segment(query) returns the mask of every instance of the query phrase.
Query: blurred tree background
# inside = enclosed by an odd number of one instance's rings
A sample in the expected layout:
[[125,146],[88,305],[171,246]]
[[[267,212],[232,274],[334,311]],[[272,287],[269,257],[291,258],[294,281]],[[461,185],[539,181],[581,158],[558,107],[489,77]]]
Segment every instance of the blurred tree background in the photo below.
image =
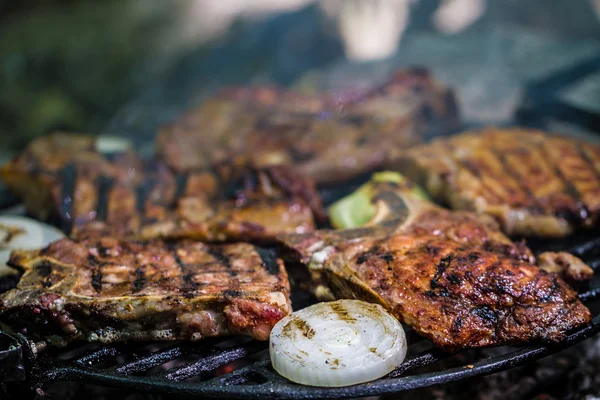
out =
[[162,68],[160,61],[166,53],[180,51],[184,47],[170,46],[175,35],[168,27],[178,18],[179,8],[166,6],[170,2],[134,0],[0,0],[0,144],[5,151],[22,147],[34,136],[58,129],[97,132],[124,102],[131,98],[145,81]]

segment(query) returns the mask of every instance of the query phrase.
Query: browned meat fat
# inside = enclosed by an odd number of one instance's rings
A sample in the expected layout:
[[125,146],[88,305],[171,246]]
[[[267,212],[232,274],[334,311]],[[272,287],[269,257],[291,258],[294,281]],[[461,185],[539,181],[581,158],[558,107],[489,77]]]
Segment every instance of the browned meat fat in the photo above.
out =
[[[419,198],[404,193],[404,188],[394,183],[387,183],[380,188],[385,192],[373,196],[378,202],[385,201],[389,216],[378,221],[378,225],[335,231],[317,231],[303,235],[282,236],[281,240],[287,252],[285,259],[291,275],[303,276],[304,282],[311,282],[316,295],[323,298],[356,298],[381,304],[402,321],[443,349],[452,351],[464,348],[514,344],[537,340],[553,342],[563,339],[569,331],[588,323],[591,317],[590,312],[578,299],[577,293],[556,274],[538,268],[534,255],[521,243],[512,243],[499,229],[498,225],[486,215],[445,210]],[[542,260],[559,259],[566,269],[583,264],[579,258],[547,253]],[[396,198],[391,198],[392,186],[396,186]]]
[[307,95],[277,88],[230,88],[223,91],[169,125],[162,127],[157,138],[157,155],[176,171],[187,171],[232,159],[244,159],[256,165],[294,165],[298,171],[320,183],[336,183],[375,169],[392,162],[407,146],[421,142],[430,133],[441,134],[456,128],[458,119],[453,94],[422,69],[399,70],[384,85],[371,89]]
[[143,243],[104,239],[85,241],[60,240],[40,251],[17,251],[11,256],[10,265],[25,271],[16,288],[0,296],[0,321],[34,340],[60,346],[76,340],[98,341],[104,343],[133,340],[194,340],[223,335],[247,335],[260,340],[266,340],[274,324],[290,312],[289,285],[283,263],[272,252],[248,244],[210,245],[188,241],[168,243],[156,240]]
[[0,170],[0,175],[10,189],[24,200],[30,213],[41,219],[59,221],[64,229],[76,237],[104,236],[109,235],[124,238],[191,238],[210,241],[245,240],[269,241],[275,233],[307,232],[314,229],[315,220],[325,218],[321,202],[313,184],[284,166],[256,168],[233,164],[177,174],[162,164],[146,165],[132,152],[119,154],[109,159],[94,150],[94,138],[82,135],[58,133],[34,140],[23,153]]
[[438,139],[429,144],[416,147],[405,154],[397,165],[399,170],[408,175],[421,184],[439,201],[446,203],[454,209],[471,210],[491,215],[498,221],[507,234],[544,237],[564,237],[579,229],[600,228],[600,146],[575,139],[552,135],[537,130],[488,128],[481,131],[464,133],[453,137]]

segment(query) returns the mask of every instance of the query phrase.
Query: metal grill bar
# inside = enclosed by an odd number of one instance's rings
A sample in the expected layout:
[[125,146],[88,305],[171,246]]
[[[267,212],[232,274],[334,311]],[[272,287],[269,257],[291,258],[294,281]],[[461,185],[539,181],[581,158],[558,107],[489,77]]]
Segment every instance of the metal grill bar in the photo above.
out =
[[162,351],[140,358],[128,363],[114,368],[114,371],[119,374],[128,375],[144,372],[154,367],[165,364],[165,363],[183,356],[189,353],[189,348],[184,346],[178,346]]
[[75,360],[74,359],[74,364],[82,366],[90,366],[98,363],[111,357],[116,356],[120,354],[119,350],[113,347],[103,347],[96,351],[87,354]]
[[243,358],[253,353],[266,348],[265,344],[258,342],[253,342],[235,348],[216,351],[214,350],[208,355],[199,360],[181,367],[176,367],[168,371],[164,376],[167,380],[180,381],[206,372],[213,371],[219,367]]

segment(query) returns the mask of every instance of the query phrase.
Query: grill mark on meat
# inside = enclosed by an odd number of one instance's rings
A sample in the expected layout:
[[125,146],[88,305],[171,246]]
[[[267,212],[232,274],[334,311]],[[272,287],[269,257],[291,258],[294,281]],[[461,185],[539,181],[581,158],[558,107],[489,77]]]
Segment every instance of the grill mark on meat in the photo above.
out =
[[258,188],[259,180],[258,171],[252,168],[243,172],[242,175],[236,174],[228,179],[222,184],[224,188],[221,195],[221,199],[228,200],[234,199],[238,201],[240,205],[245,205],[248,200],[247,194],[254,192]]
[[[556,176],[563,182],[565,189],[565,193],[574,199],[577,206],[580,210],[579,214],[587,212],[578,191],[572,183],[562,172],[558,165],[562,161],[554,159],[551,153],[545,145],[541,145],[541,151],[545,159],[552,160],[548,163]],[[555,214],[559,217],[564,218],[571,221],[576,219],[571,210],[564,210],[557,209]]]
[[229,257],[224,253],[220,247],[216,246],[208,246],[206,250],[217,262],[223,265],[229,269],[233,268],[232,267]]
[[98,187],[97,215],[97,219],[103,221],[107,221],[109,216],[109,194],[115,183],[115,179],[101,175],[97,179],[96,184]]
[[476,165],[474,165],[472,161],[459,158],[454,159],[459,168],[463,168],[470,172],[477,181],[480,190],[484,192],[485,196],[492,202],[496,203],[501,200],[493,191],[489,190],[482,180],[480,172]]
[[279,272],[279,265],[277,261],[277,255],[274,250],[266,249],[260,247],[254,246],[254,250],[258,253],[262,261],[261,266],[265,268],[269,274],[273,275],[277,275]]
[[[591,171],[592,170],[594,174],[596,182],[596,187],[600,186],[600,171],[595,167],[593,158],[592,160],[583,148],[583,143],[577,143],[576,146],[577,151],[580,156],[585,162]],[[582,202],[582,206],[584,210],[585,214],[585,218],[591,214],[585,203]]]
[[62,230],[69,234],[73,227],[73,221],[75,216],[73,215],[74,209],[73,204],[75,200],[75,188],[77,177],[77,171],[75,163],[70,163],[60,170],[59,175],[62,182],[62,187],[60,211],[62,218]]
[[454,335],[458,335],[460,332],[462,325],[462,319],[459,315],[458,317],[456,317],[451,327],[451,331]]
[[193,278],[193,274],[189,273],[182,276],[183,285],[180,290],[185,298],[189,298],[190,299],[194,297],[194,292],[200,287],[199,283],[194,281]]
[[188,271],[188,266],[179,256],[175,248],[176,243],[171,243],[166,247],[173,252],[173,256],[181,272],[181,277],[183,284],[179,290],[182,293],[183,297],[190,299],[194,297],[195,292],[201,285],[193,280],[194,273]]
[[224,295],[228,297],[236,298],[237,297],[241,297],[243,294],[243,292],[238,290],[232,289],[227,289],[224,291]]
[[188,178],[189,178],[189,174],[183,173],[179,173],[175,175],[176,188],[173,201],[175,202],[182,197],[184,197],[186,193]]
[[91,254],[88,256],[88,260],[92,266],[92,271],[91,284],[95,291],[99,294],[101,293],[103,284],[102,279],[103,281],[103,276],[101,268],[102,264]]
[[144,287],[146,283],[145,273],[145,269],[144,266],[142,266],[135,269],[135,279],[132,285],[132,287],[133,293],[137,293],[141,291]]
[[583,145],[584,147],[584,143],[577,143],[576,146],[578,152],[581,157],[588,165],[591,170],[595,172],[595,176],[597,181],[600,181],[600,171],[595,167],[593,159],[589,157],[588,153],[584,150]]
[[436,272],[433,278],[430,283],[430,285],[431,289],[435,289],[438,287],[438,283],[445,271],[449,265],[453,258],[453,255],[449,255],[445,257],[441,259],[441,260],[436,268]]
[[493,148],[491,150],[496,157],[499,161],[502,166],[503,170],[508,176],[510,178],[514,180],[521,191],[525,192],[528,202],[527,207],[531,212],[540,213],[542,212],[542,208],[538,201],[537,201],[536,197],[525,183],[507,160],[506,158],[506,154],[501,153],[499,149]]

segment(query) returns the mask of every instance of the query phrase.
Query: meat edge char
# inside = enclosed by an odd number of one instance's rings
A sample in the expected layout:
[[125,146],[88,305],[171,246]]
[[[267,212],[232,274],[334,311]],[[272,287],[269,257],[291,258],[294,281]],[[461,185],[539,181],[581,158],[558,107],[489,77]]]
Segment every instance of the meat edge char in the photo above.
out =
[[[145,299],[138,300],[120,299],[100,303],[94,300],[66,301],[64,297],[57,294],[32,291],[24,295],[38,297],[39,301],[14,307],[3,313],[2,321],[9,326],[22,326],[21,333],[36,341],[42,341],[58,347],[62,347],[73,341],[84,340],[91,342],[107,343],[133,341],[163,341],[186,340],[195,341],[212,337],[232,335],[246,335],[258,340],[268,340],[270,331],[275,324],[290,312],[289,300],[285,307],[268,303],[264,299],[238,298],[239,294],[234,293],[204,302],[196,302],[174,297],[157,301]],[[149,303],[151,311],[140,317],[135,317],[135,310]]]
[[[291,312],[287,275],[281,260],[263,261],[263,268],[267,269],[269,274],[277,275],[277,283],[262,287],[233,289],[219,288],[210,294],[188,292],[183,288],[166,288],[167,292],[136,295],[144,286],[144,281],[138,284],[137,269],[134,281],[123,282],[130,286],[129,292],[112,295],[108,292],[102,292],[102,277],[96,277],[93,269],[78,264],[82,259],[81,251],[85,246],[73,246],[71,240],[65,239],[40,251],[14,251],[8,264],[24,272],[17,288],[0,295],[0,320],[4,325],[14,328],[32,339],[60,347],[77,340],[106,343],[134,340],[140,341],[157,340],[198,340],[210,337],[229,335],[246,335],[258,340],[267,340],[271,329],[278,321]],[[89,286],[99,295],[95,296],[82,293],[80,273],[89,274]],[[197,289],[193,282],[189,282],[193,291]],[[266,256],[259,253],[261,259]]]

